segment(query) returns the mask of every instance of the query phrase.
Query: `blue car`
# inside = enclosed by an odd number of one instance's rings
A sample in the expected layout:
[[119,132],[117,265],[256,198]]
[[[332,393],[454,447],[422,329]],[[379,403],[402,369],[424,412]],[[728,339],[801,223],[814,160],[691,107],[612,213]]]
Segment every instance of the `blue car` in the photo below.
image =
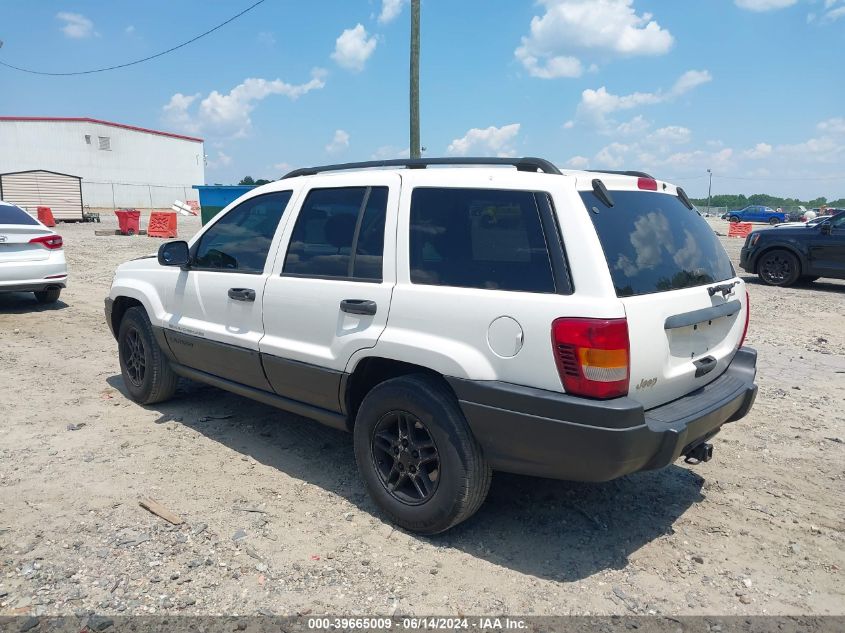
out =
[[776,211],[769,207],[761,205],[750,205],[740,210],[731,211],[727,214],[727,218],[731,223],[742,222],[763,222],[775,225],[789,220],[788,213],[780,211]]

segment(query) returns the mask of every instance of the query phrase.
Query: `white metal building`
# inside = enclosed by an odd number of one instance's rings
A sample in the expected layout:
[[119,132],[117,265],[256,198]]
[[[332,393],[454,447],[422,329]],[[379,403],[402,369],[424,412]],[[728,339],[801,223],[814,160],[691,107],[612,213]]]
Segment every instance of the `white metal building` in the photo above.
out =
[[[205,183],[205,160],[203,139],[90,118],[23,117],[0,116],[0,175],[21,173],[49,172],[81,177],[82,203],[86,209],[137,208],[168,208],[177,199],[194,198],[191,186]],[[9,202],[18,203],[10,197]]]

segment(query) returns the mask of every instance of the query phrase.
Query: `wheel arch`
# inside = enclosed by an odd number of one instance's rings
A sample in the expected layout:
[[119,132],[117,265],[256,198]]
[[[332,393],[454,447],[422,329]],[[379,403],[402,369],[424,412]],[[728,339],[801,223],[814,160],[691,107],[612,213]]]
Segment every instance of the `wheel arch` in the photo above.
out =
[[352,430],[358,410],[364,398],[373,388],[389,379],[414,374],[422,374],[430,376],[441,382],[451,393],[455,393],[443,374],[428,367],[394,359],[378,356],[369,356],[359,359],[352,372],[344,375],[340,387],[341,391],[340,396],[346,415],[348,429]]

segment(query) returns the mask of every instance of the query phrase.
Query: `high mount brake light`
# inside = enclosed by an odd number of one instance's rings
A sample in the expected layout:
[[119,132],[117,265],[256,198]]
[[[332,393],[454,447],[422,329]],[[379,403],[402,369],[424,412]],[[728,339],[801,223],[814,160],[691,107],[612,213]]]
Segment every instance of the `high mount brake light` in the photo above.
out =
[[61,236],[53,234],[54,235],[47,235],[34,238],[28,242],[32,244],[38,244],[50,250],[62,249],[63,245],[63,240]]
[[602,399],[607,399],[628,395],[630,368],[630,350],[627,321],[622,319],[559,318],[552,323],[552,341],[557,368],[565,391],[570,394]]
[[649,178],[640,177],[638,180],[638,189],[643,190],[657,191],[658,189],[657,181],[653,178]]

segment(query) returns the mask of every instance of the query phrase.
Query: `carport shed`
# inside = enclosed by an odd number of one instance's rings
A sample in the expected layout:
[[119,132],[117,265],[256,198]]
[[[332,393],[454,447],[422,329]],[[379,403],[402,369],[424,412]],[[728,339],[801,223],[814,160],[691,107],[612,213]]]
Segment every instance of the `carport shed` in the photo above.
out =
[[81,177],[45,170],[30,170],[0,174],[0,199],[17,205],[33,213],[39,205],[51,208],[54,219],[61,221],[83,221],[83,204],[81,182]]

